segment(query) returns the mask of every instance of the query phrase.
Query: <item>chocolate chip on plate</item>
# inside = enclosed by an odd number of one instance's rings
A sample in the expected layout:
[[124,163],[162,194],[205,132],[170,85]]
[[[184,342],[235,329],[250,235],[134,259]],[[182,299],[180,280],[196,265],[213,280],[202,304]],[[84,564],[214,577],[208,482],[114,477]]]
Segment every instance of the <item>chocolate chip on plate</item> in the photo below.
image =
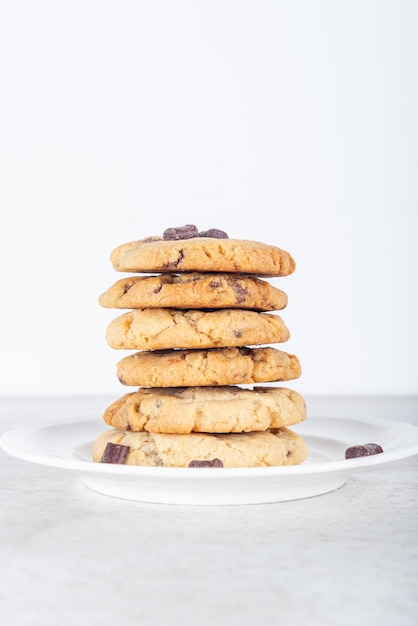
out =
[[188,467],[224,467],[223,463],[220,459],[216,458],[215,459],[209,460],[193,460],[189,463]]
[[168,228],[164,231],[163,236],[164,240],[180,240],[198,237],[199,235],[197,227],[193,225],[188,224],[184,226]]
[[212,228],[205,231],[203,231],[199,232],[199,237],[206,237],[213,238],[228,239],[229,237],[227,233],[221,230],[214,228]]
[[131,447],[113,443],[108,442],[102,456],[100,462],[103,463],[119,464],[123,464],[130,450]]
[[383,448],[379,444],[373,443],[368,443],[361,445],[357,445],[347,448],[345,452],[345,458],[348,459],[367,456],[375,455],[383,452]]

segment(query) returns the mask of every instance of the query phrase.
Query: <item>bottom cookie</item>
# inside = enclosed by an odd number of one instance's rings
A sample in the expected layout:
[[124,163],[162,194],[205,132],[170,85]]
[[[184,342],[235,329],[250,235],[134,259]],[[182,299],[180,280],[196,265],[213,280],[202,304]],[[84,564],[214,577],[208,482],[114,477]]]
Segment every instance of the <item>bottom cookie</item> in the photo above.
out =
[[95,462],[123,463],[128,465],[174,467],[186,467],[199,465],[227,467],[258,467],[296,465],[301,463],[307,458],[307,447],[303,438],[286,427],[262,432],[217,434],[193,433],[185,435],[111,430],[102,433],[93,444],[92,455]]

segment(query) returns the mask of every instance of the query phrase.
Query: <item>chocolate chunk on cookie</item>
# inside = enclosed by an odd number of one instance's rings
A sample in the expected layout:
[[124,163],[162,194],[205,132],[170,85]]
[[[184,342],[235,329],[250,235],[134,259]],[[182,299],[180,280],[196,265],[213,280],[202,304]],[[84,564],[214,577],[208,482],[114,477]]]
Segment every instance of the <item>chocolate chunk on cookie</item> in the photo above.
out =
[[214,228],[212,228],[205,231],[203,231],[199,232],[199,236],[202,237],[209,237],[221,239],[225,239],[229,238],[228,234],[224,231]]
[[163,240],[180,240],[187,239],[199,236],[198,230],[196,226],[190,224],[180,227],[174,227],[168,228],[164,231],[163,236]]
[[224,466],[223,462],[219,459],[214,459],[210,460],[192,460],[188,465],[188,467],[224,467]]
[[102,456],[100,460],[101,463],[119,464],[123,464],[129,452],[129,447],[124,445],[117,444],[110,442],[108,442]]

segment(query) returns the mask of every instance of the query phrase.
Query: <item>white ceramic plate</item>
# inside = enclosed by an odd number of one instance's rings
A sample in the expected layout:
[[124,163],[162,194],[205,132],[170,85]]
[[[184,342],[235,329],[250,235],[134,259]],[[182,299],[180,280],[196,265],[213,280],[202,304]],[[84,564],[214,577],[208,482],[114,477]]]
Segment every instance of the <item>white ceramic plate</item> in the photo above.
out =
[[[104,429],[102,420],[97,418],[17,428],[4,434],[0,441],[2,448],[9,454],[24,460],[79,472],[82,481],[88,488],[103,494],[121,498],[154,503],[200,505],[247,504],[277,502],[304,498],[327,493],[344,485],[351,473],[372,468],[413,455],[418,453],[418,428],[408,423],[372,418],[366,420],[343,417],[320,417],[310,416],[305,422],[291,428],[304,437],[309,449],[309,457],[302,465],[290,467],[249,468],[179,468],[141,467],[95,463],[91,461],[91,443]],[[377,455],[346,460],[344,456],[345,449],[350,446],[370,442],[381,444],[385,452]]]

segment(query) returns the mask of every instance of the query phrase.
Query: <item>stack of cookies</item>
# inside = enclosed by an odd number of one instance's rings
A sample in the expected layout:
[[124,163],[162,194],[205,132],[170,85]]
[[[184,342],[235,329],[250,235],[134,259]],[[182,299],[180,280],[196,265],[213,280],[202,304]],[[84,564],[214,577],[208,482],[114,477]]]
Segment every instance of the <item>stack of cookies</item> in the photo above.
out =
[[114,270],[134,274],[119,280],[99,297],[102,307],[127,310],[109,323],[106,336],[110,348],[134,351],[117,363],[117,375],[122,384],[137,388],[116,401],[104,411],[103,419],[110,428],[102,433],[93,444],[93,461],[137,465],[176,467],[255,467],[299,464],[307,457],[307,448],[302,438],[288,427],[306,419],[304,398],[294,390],[264,384],[299,378],[301,370],[298,358],[272,346],[286,341],[291,336],[282,318],[269,312],[283,309],[287,303],[287,294],[266,281],[266,277],[286,276],[294,272],[295,264],[290,254],[272,245],[229,238],[225,232],[216,229],[200,232],[194,225],[166,229],[162,237],[151,237],[121,245],[110,254]]

